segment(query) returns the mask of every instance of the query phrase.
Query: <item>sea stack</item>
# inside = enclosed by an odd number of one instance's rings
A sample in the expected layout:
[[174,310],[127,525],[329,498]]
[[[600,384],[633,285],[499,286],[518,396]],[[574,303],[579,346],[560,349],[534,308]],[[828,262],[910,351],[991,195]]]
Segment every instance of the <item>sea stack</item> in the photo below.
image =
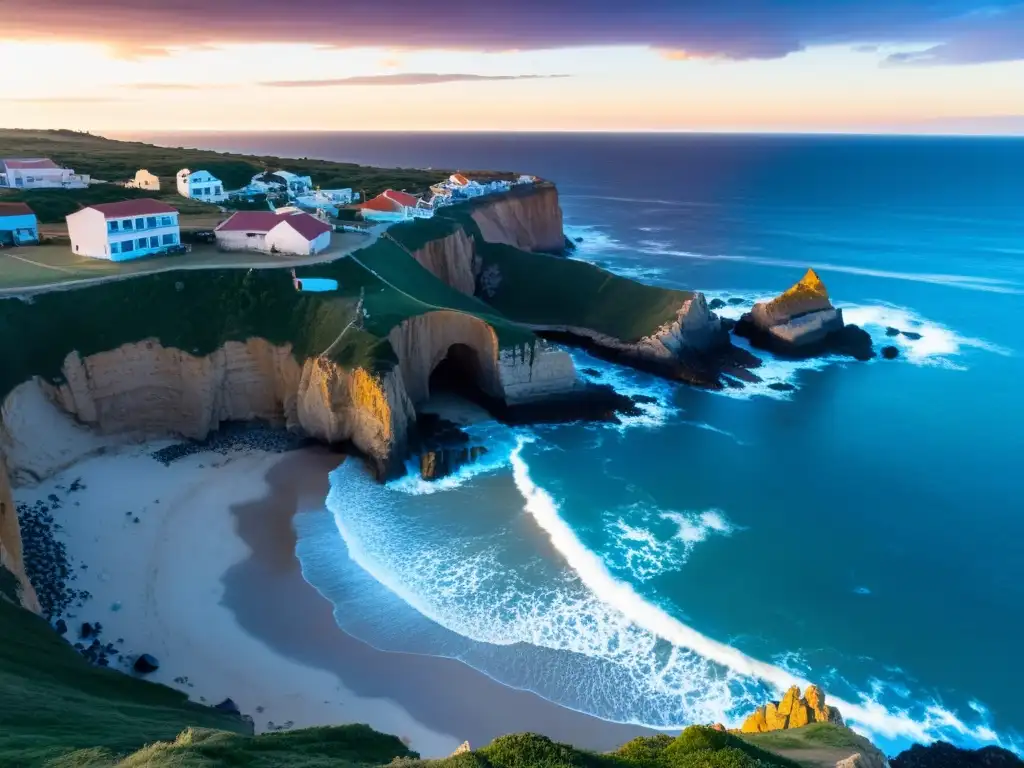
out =
[[775,299],[755,304],[751,312],[745,313],[734,328],[736,335],[749,339],[754,346],[768,350],[780,356],[802,358],[826,354],[838,354],[866,360],[874,356],[870,336],[857,326],[844,324],[842,310],[832,306],[826,287],[813,269],[808,269],[803,278]]

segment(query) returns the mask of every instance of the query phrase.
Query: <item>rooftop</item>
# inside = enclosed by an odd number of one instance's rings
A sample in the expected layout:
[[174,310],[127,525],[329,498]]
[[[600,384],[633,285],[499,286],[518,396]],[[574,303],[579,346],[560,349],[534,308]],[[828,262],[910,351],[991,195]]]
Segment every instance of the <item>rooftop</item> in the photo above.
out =
[[10,216],[33,215],[33,211],[27,204],[19,202],[11,203],[4,203],[0,202],[0,217]]
[[142,198],[109,203],[97,204],[87,206],[83,209],[92,209],[102,212],[107,219],[119,218],[143,215],[178,213],[177,209],[163,202],[154,199]]
[[282,222],[286,223],[307,240],[312,240],[325,232],[331,232],[333,227],[306,213],[259,211],[241,211],[233,214],[225,221],[216,227],[216,231],[238,231],[266,233]]
[[12,158],[0,161],[5,166],[9,169],[18,170],[60,169],[60,167],[48,158]]

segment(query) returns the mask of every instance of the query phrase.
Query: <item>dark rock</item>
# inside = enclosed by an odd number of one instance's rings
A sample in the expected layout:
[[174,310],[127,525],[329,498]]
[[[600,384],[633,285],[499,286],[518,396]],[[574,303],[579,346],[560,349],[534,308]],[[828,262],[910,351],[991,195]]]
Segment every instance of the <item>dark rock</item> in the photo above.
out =
[[903,331],[902,334],[905,338],[912,340],[918,340],[922,338],[922,334],[915,332],[911,332]]
[[153,656],[147,653],[144,653],[137,657],[133,665],[133,669],[140,674],[148,674],[156,671],[159,667],[159,661]]
[[91,623],[87,622],[82,624],[80,631],[80,637],[84,639],[91,637],[95,634],[95,629]]
[[62,619],[59,619],[55,625],[55,629],[60,635],[64,635],[67,633],[68,629],[66,622]]
[[744,299],[737,297],[732,297],[728,299],[728,304],[736,306],[737,305],[741,305],[745,303]]
[[583,368],[579,370],[583,374],[588,376],[597,378],[601,377],[601,373],[599,370],[592,368]]
[[237,705],[231,698],[227,698],[213,707],[216,709],[225,712],[237,715],[241,714]]
[[869,360],[875,356],[870,335],[858,326],[850,324],[844,326],[841,330],[829,335],[826,341],[829,345],[831,351],[837,354],[849,356],[862,361]]
[[730,318],[720,318],[720,322],[722,329],[727,332],[731,332],[736,328],[737,321]]
[[721,299],[718,298],[711,300],[708,304],[709,309],[714,310],[720,309],[726,306],[726,302]]
[[890,337],[894,337],[900,335],[901,331],[894,327],[886,327],[886,335]]
[[1024,768],[1024,761],[1012,752],[995,746],[990,746],[976,750],[960,749],[945,742],[937,742],[927,746],[916,744],[890,761],[891,768]]
[[649,395],[639,394],[630,396],[633,402],[641,404],[655,404],[659,402],[657,398]]
[[796,389],[794,385],[788,383],[782,382],[774,382],[769,384],[768,383],[768,388],[777,391],[793,391]]
[[584,242],[584,238],[580,236],[578,237],[576,237],[575,240],[576,243],[580,243]]
[[899,355],[899,351],[897,347],[893,346],[886,346],[881,349],[881,355],[884,359],[891,360],[896,359]]

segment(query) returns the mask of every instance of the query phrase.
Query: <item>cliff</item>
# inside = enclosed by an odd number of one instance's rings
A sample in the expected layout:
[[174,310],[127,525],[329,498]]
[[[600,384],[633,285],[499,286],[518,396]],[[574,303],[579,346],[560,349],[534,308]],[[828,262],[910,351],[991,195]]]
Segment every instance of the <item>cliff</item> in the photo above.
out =
[[556,189],[550,185],[542,185],[536,189],[534,194],[502,196],[497,204],[484,204],[473,208],[471,215],[484,242],[508,244],[524,251],[560,254],[565,246],[563,218]]

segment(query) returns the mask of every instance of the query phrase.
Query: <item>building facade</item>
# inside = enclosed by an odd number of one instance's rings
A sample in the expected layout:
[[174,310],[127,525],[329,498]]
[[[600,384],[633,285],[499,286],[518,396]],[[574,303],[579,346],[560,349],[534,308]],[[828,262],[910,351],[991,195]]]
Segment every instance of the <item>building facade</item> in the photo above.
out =
[[150,199],[137,199],[89,206],[66,217],[72,251],[78,255],[115,261],[124,261],[165,252],[181,244],[177,210],[163,202]]
[[207,171],[202,170],[193,172],[186,168],[179,171],[176,176],[178,194],[184,197],[210,203],[219,203],[228,199],[222,181]]
[[218,246],[225,250],[250,250],[288,255],[313,255],[321,252],[330,246],[333,228],[328,224],[306,213],[287,210],[274,211],[246,211],[236,212],[214,230]]
[[75,174],[73,169],[63,168],[48,158],[10,158],[0,160],[0,187],[16,189],[75,189],[88,187],[90,180],[90,176]]
[[23,203],[0,203],[0,246],[15,246],[38,243],[39,237],[37,218],[29,206]]
[[160,187],[160,178],[145,169],[140,169],[132,180],[124,184],[128,188],[142,189],[152,191],[159,191]]

